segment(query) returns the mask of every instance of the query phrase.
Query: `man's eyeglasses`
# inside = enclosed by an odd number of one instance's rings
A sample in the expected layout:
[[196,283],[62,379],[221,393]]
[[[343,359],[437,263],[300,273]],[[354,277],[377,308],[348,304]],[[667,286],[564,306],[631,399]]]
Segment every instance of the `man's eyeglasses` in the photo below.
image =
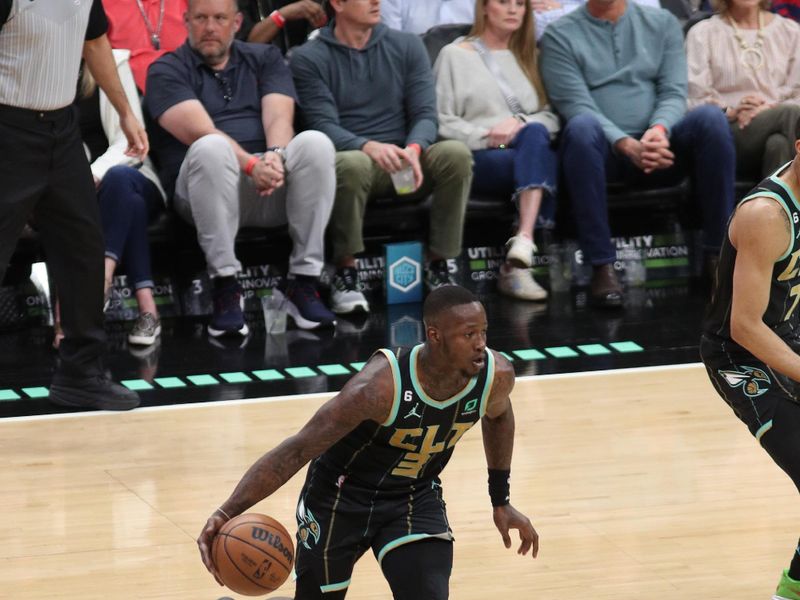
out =
[[217,81],[218,82],[223,93],[223,97],[226,102],[230,102],[232,99],[232,89],[230,84],[228,80],[219,72],[215,72],[214,76]]

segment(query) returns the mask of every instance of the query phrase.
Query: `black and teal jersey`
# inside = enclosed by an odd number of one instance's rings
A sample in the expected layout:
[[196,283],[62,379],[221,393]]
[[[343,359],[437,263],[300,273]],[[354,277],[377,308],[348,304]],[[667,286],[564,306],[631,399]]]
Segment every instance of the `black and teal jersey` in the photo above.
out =
[[379,350],[389,362],[394,379],[394,397],[390,414],[384,423],[366,420],[310,464],[307,485],[319,476],[363,488],[389,492],[396,491],[406,492],[413,486],[419,488],[420,480],[433,481],[445,467],[457,442],[484,414],[494,379],[495,363],[492,352],[487,349],[485,365],[478,374],[471,378],[463,389],[447,400],[434,400],[425,393],[417,377],[417,365],[422,344],[398,355],[387,349]]
[[[778,177],[789,166],[786,165],[765,179],[744,198],[740,202],[738,206],[755,198],[764,197],[773,199],[782,207],[786,214],[791,234],[791,242],[782,256],[774,263],[768,306],[763,317],[764,323],[771,328],[781,337],[788,337],[798,324],[798,302],[800,302],[800,204],[786,183]],[[705,317],[703,329],[705,334],[729,345],[733,343],[730,332],[730,319],[733,290],[733,271],[737,253],[727,234],[722,246],[717,274],[717,285]]]

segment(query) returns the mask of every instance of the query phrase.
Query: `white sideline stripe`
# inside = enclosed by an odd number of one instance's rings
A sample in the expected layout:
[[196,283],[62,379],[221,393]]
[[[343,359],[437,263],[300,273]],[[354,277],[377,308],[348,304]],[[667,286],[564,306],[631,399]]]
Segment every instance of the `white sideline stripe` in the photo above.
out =
[[[139,408],[135,409],[136,413],[149,412],[169,411],[220,406],[233,406],[253,404],[265,404],[277,402],[314,400],[333,396],[335,392],[301,394],[234,400],[224,400]],[[703,367],[702,363],[689,363],[685,364],[652,366],[565,373],[521,376],[516,378],[517,381],[527,381],[545,379],[557,379],[615,375],[619,374],[657,372],[673,370],[686,370]],[[0,426],[6,423],[99,416],[116,413],[120,411],[89,411],[70,413],[0,418]]]

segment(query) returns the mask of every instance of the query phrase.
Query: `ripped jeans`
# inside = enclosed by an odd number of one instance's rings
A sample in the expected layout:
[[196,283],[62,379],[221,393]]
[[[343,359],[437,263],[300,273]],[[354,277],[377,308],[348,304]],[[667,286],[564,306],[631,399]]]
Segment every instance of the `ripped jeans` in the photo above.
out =
[[518,193],[531,188],[543,188],[543,199],[537,222],[537,227],[552,227],[555,215],[555,199],[557,172],[556,153],[551,145],[549,131],[540,123],[530,123],[521,128],[511,145],[505,149],[490,149],[473,151],[474,163],[472,194],[491,196],[510,195],[515,200]]

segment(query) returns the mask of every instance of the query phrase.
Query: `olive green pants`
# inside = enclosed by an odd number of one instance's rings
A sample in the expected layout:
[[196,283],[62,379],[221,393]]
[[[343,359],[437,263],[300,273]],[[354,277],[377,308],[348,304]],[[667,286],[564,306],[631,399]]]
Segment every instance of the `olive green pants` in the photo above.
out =
[[731,123],[737,157],[737,175],[742,178],[763,179],[795,157],[794,142],[798,133],[797,128],[800,121],[800,105],[786,103],[766,110],[757,115],[745,129],[740,129],[736,122]]
[[[423,173],[423,185],[409,197],[422,198],[432,193],[428,249],[429,255],[437,255],[443,258],[454,258],[461,252],[464,218],[472,177],[472,154],[464,143],[453,141],[444,141],[433,144],[424,151],[420,160]],[[363,251],[364,245],[362,232],[364,216],[369,199],[394,196],[395,191],[389,174],[384,171],[364,152],[357,150],[336,152],[336,168],[337,184],[334,204],[328,227],[332,248],[334,263]]]

